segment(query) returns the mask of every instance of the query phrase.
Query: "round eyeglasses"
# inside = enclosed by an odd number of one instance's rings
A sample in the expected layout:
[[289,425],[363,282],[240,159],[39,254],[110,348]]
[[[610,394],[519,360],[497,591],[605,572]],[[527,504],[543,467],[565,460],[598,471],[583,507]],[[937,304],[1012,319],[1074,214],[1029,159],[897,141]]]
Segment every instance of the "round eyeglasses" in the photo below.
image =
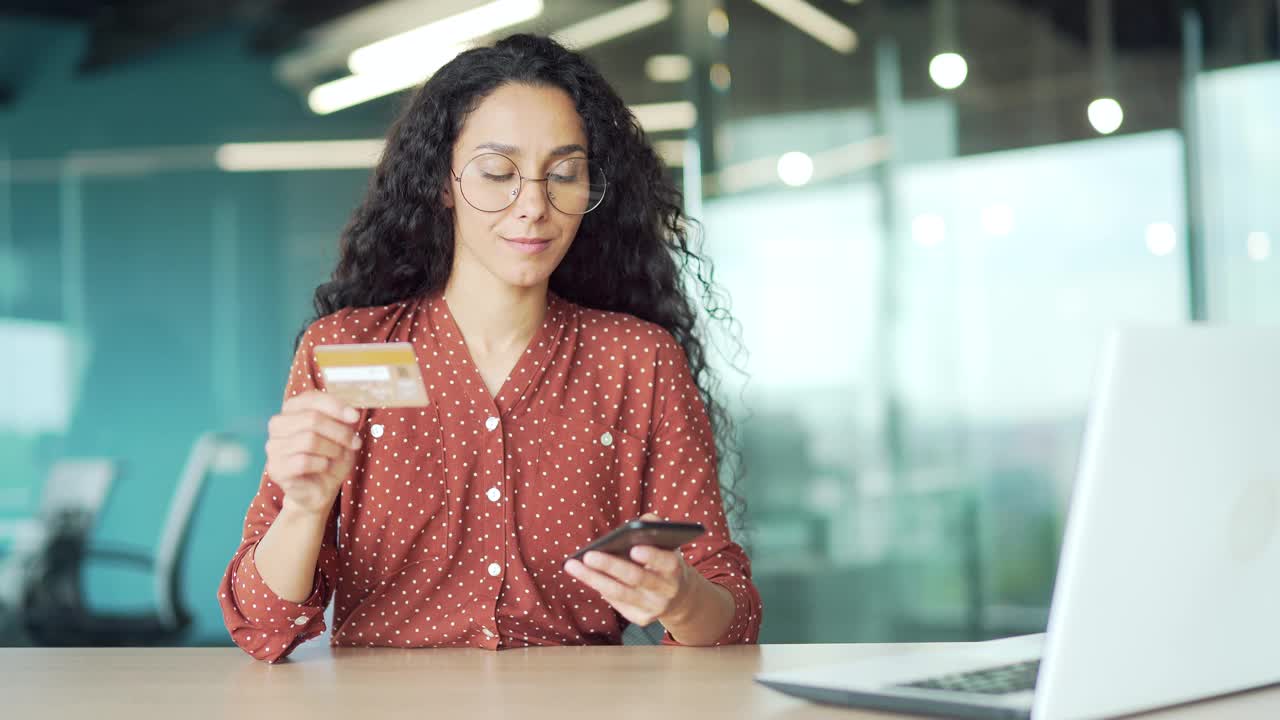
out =
[[549,170],[545,178],[526,178],[521,175],[514,161],[504,155],[487,152],[469,161],[460,174],[451,173],[459,184],[462,196],[473,208],[485,212],[499,212],[511,206],[520,194],[524,182],[544,182],[549,204],[565,214],[583,215],[598,207],[604,198],[607,182],[599,165],[584,157],[573,157],[560,161]]

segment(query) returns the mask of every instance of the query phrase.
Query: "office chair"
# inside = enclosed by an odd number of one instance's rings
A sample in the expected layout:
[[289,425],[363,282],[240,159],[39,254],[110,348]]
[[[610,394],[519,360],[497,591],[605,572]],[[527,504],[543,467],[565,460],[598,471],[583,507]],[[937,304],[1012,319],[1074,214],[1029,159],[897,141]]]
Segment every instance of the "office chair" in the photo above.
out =
[[628,625],[622,635],[622,644],[628,646],[637,645],[641,646],[652,645],[660,645],[665,634],[665,630],[660,623],[654,622],[647,626]]
[[[243,465],[243,448],[228,435],[211,432],[198,437],[186,461],[153,557],[149,552],[125,548],[91,547],[84,535],[66,535],[51,543],[42,563],[29,578],[24,605],[26,631],[36,644],[55,646],[133,646],[178,644],[193,619],[181,599],[181,562],[190,538],[191,519],[208,476],[213,472],[234,471]],[[87,606],[80,580],[84,567],[95,562],[121,565],[152,573],[155,609],[140,613],[96,612]]]
[[41,557],[45,556],[51,543],[68,538],[85,538],[91,533],[116,477],[119,468],[114,460],[105,458],[71,458],[53,462],[44,484],[39,508],[34,518],[21,521],[16,529],[14,545],[0,563],[0,645],[27,645],[30,641],[23,626],[21,609],[26,579]]

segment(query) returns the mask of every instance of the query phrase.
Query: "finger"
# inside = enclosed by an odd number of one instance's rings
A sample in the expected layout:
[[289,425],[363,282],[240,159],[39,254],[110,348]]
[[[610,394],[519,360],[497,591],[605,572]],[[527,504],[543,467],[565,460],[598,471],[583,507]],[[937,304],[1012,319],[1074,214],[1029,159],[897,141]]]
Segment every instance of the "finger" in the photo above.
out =
[[293,454],[282,457],[276,469],[282,476],[294,478],[309,475],[321,475],[329,470],[332,462],[329,458],[305,454]]
[[339,457],[330,459],[317,456],[308,456],[327,461],[327,467],[322,470],[310,472],[296,473],[286,471],[282,473],[283,484],[315,485],[325,496],[332,496],[342,484],[350,475],[353,467],[356,453],[354,450],[346,450]]
[[658,618],[656,614],[645,609],[630,605],[626,603],[617,602],[611,604],[621,615],[633,624],[643,627],[655,622]]
[[268,440],[266,448],[268,455],[272,457],[284,457],[295,454],[307,454],[334,459],[340,458],[342,454],[353,449],[350,445],[342,445],[323,435],[311,431],[278,438],[272,438]]
[[269,461],[265,469],[268,478],[287,492],[295,485],[311,483],[327,487],[335,484],[331,478],[334,473],[342,470],[343,458],[331,459],[318,456],[298,455],[289,455],[278,459]]
[[336,420],[350,424],[356,422],[360,416],[359,411],[342,402],[332,395],[321,391],[310,391],[289,398],[283,405],[282,412],[286,414],[297,411],[314,410],[325,414]]
[[622,603],[643,608],[651,608],[653,603],[646,593],[634,588],[630,587],[603,573],[596,571],[577,560],[569,560],[566,564],[566,570],[569,574],[597,591],[611,604]]
[[682,558],[677,551],[668,551],[652,546],[636,546],[631,549],[630,554],[631,559],[651,571],[656,572],[664,576],[672,577],[678,574]]
[[584,563],[590,568],[609,576],[630,587],[648,590],[660,596],[674,594],[674,583],[628,560],[604,553],[592,551],[584,555]]
[[306,475],[302,476],[282,476],[278,479],[272,477],[272,481],[276,483],[287,495],[293,496],[297,499],[306,493],[310,487],[318,485],[320,481],[320,475]]
[[343,454],[332,462],[330,468],[329,476],[336,485],[339,485],[347,480],[351,473],[354,467],[356,454],[355,450],[345,450]]
[[656,514],[651,512],[650,513],[646,513],[639,518],[641,520],[658,521],[662,519]]
[[355,450],[362,444],[362,440],[359,436],[354,434],[349,442],[345,443],[338,442],[328,436],[312,431],[304,432],[283,439],[283,443],[291,443],[291,449],[295,452],[299,452],[326,457],[332,459],[338,459],[345,453]]
[[312,432],[320,434],[341,445],[355,446],[354,440],[357,436],[355,429],[350,425],[340,422],[317,410],[301,410],[290,413],[274,416],[268,426],[269,436],[281,438]]

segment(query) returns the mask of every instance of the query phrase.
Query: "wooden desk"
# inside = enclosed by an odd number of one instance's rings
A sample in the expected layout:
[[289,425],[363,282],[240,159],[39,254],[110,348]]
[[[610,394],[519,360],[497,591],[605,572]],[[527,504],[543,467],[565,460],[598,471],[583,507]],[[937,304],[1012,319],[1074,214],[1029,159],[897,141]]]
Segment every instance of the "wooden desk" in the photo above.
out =
[[[752,673],[902,651],[903,645],[783,645],[702,649],[651,647],[544,648],[501,651],[457,650],[338,649],[313,644],[296,651],[291,660],[273,667],[256,661],[234,648],[126,649],[54,649],[0,648],[0,715],[9,718],[63,718],[191,720],[198,718],[261,719],[508,718],[523,720],[578,718],[673,720],[680,718],[773,718],[791,720],[901,717],[812,705],[753,684]],[[1226,720],[1280,717],[1280,687],[1151,714],[1161,720],[1201,719]]]

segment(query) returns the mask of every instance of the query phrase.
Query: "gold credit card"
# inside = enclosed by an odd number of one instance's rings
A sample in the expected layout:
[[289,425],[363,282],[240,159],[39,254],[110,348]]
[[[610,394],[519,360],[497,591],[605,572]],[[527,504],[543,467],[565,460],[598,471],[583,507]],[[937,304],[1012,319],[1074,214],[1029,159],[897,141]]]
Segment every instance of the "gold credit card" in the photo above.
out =
[[314,348],[315,361],[324,378],[325,390],[354,408],[405,407],[417,407],[429,405],[429,400],[413,347],[409,342],[393,343],[343,344],[318,346]]

